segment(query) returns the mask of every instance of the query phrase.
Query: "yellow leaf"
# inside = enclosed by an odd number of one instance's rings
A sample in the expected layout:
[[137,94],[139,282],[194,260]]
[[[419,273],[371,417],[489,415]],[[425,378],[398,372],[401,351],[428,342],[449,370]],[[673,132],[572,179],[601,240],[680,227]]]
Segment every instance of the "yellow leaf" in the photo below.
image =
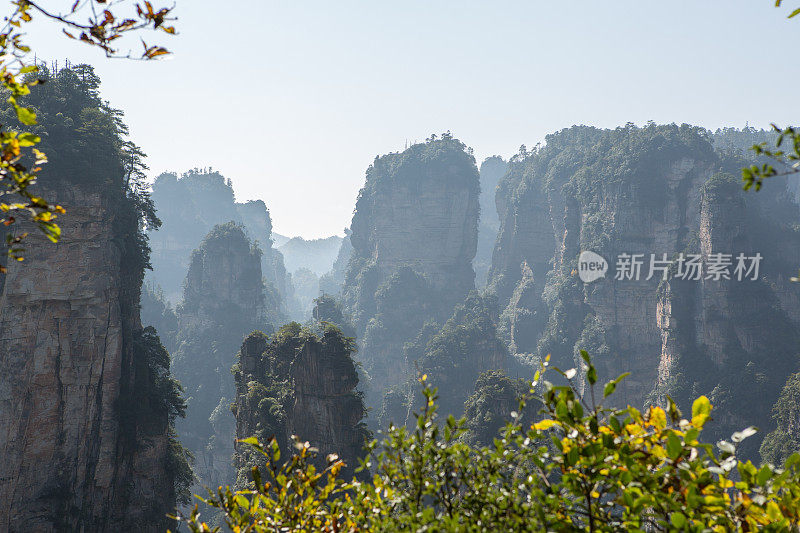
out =
[[557,424],[557,422],[550,419],[546,419],[532,425],[533,429],[539,431],[543,431],[548,429]]
[[654,406],[650,408],[649,419],[650,424],[657,428],[659,430],[663,430],[666,426],[666,412],[660,407]]
[[706,396],[700,396],[693,402],[692,409],[692,425],[698,428],[702,428],[710,416],[712,406]]
[[767,515],[771,521],[776,521],[774,522],[780,521],[783,517],[779,507],[774,501],[770,501],[767,505],[766,512],[767,510]]

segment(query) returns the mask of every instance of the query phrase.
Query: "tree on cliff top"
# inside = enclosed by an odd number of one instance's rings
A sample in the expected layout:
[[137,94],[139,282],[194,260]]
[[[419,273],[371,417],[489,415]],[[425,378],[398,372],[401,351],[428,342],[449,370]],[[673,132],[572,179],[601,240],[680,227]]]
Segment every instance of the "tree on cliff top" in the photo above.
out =
[[[110,3],[105,0],[75,1],[68,10],[55,13],[43,8],[37,0],[11,0],[10,11],[5,18],[6,24],[0,30],[0,86],[8,98],[17,126],[0,128],[0,195],[5,201],[0,200],[1,222],[6,226],[12,225],[19,219],[30,219],[53,243],[59,239],[60,230],[54,219],[65,210],[28,189],[35,184],[47,156],[35,146],[42,140],[36,133],[19,131],[20,127],[37,125],[36,111],[19,101],[31,92],[30,88],[42,82],[37,77],[28,75],[38,71],[38,66],[27,63],[31,50],[23,41],[24,33],[23,24],[31,22],[35,16],[54,21],[68,37],[102,49],[108,57],[133,57],[132,51],[121,55],[117,40],[150,28],[174,35],[175,28],[166,24],[171,20],[172,7],[154,7],[150,1],[140,3],[135,0],[122,0]],[[22,260],[20,244],[26,235],[8,232],[6,238],[9,254],[13,259]],[[164,47],[147,45],[143,40],[144,50],[139,58],[147,60],[169,53]],[[127,8],[136,8],[123,17],[119,12]],[[137,171],[137,165],[133,164],[131,171]],[[0,265],[0,273],[6,270]]]

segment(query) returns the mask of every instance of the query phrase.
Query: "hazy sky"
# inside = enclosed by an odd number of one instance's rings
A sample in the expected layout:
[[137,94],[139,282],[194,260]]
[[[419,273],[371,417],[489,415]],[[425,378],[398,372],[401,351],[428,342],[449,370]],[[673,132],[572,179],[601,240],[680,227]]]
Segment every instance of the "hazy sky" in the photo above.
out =
[[238,200],[262,198],[271,210],[275,231],[290,236],[317,237],[340,233],[349,223],[366,168],[378,154],[400,150],[409,142],[448,130],[474,149],[478,162],[492,154],[511,156],[521,144],[534,145],[548,133],[579,123],[611,128],[629,122],[686,122],[709,127],[800,123],[800,72],[793,60],[800,43],[800,21],[786,21],[785,10],[774,9],[772,0],[619,0],[437,2],[408,0],[401,2],[369,1],[223,2],[212,0],[176,0],[179,36],[162,39],[176,54],[165,62],[110,60],[82,45],[34,28],[29,37],[40,57],[93,63],[103,80],[103,96],[125,111],[133,140],[144,148],[153,174],[211,166],[232,179]]

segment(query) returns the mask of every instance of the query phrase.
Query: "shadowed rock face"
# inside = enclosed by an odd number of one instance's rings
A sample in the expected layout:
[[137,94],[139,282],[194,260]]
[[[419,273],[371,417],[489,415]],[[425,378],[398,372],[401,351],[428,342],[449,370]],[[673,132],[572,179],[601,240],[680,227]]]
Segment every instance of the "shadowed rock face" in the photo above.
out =
[[480,167],[480,217],[476,255],[473,262],[476,274],[476,284],[480,289],[486,285],[488,271],[491,266],[492,254],[500,225],[495,199],[497,186],[499,182],[508,170],[508,164],[499,156],[493,156],[483,161]]
[[118,531],[134,525],[142,531],[162,531],[166,526],[164,515],[174,509],[175,499],[172,476],[168,471],[168,413],[149,419],[146,429],[121,414],[134,409],[128,396],[135,380],[132,334],[141,329],[137,305],[142,274],[127,263],[119,228],[120,204],[93,186],[65,185],[45,196],[63,205],[68,213],[58,218],[63,237],[57,245],[50,244],[31,227],[24,263],[11,264],[0,295],[0,487],[0,531]]
[[254,330],[271,331],[272,326],[266,322],[264,286],[261,273],[261,251],[252,245],[242,226],[231,222],[215,226],[203,240],[199,248],[193,252],[184,287],[184,299],[177,312],[179,326],[178,345],[174,359],[174,372],[185,388],[188,403],[186,419],[176,425],[182,441],[196,456],[195,471],[199,479],[194,493],[203,493],[203,486],[214,487],[230,483],[234,476],[232,460],[235,423],[229,407],[235,395],[234,381],[230,371],[242,339]]
[[[342,293],[345,309],[352,315],[362,342],[359,355],[372,378],[370,389],[381,398],[383,392],[409,375],[409,370],[402,351],[403,343],[412,340],[426,320],[444,320],[473,287],[475,278],[472,263],[477,247],[479,178],[474,159],[462,143],[448,136],[412,146],[404,152],[378,157],[367,171],[366,184],[360,193],[352,223],[350,239],[353,249]],[[408,300],[407,294],[414,292],[420,298]]]
[[268,283],[272,285],[280,297],[281,312],[287,312],[292,305],[293,291],[284,263],[283,256],[273,247],[271,218],[266,204],[261,200],[253,200],[241,203],[235,202],[232,184],[218,172],[208,169],[193,169],[180,176],[172,173],[165,173],[157,177],[154,183],[152,196],[162,222],[161,228],[150,232],[153,271],[148,274],[148,280],[163,290],[166,300],[176,305],[182,297],[182,285],[190,265],[192,253],[215,225],[233,221],[242,223],[249,238],[258,243],[262,253],[262,273]]
[[[611,131],[578,126],[547,137],[547,145],[533,154],[521,154],[510,161],[510,173],[498,187],[498,203],[502,225],[494,253],[489,285],[506,307],[503,317],[510,347],[516,352],[543,356],[551,352],[555,365],[565,368],[579,365],[578,349],[590,351],[604,377],[632,372],[619,389],[617,402],[635,405],[664,401],[666,393],[683,400],[706,393],[719,408],[716,426],[723,438],[729,429],[768,424],[770,408],[788,373],[796,366],[797,306],[787,277],[797,269],[798,233],[791,227],[799,220],[797,208],[779,184],[766,194],[744,194],[738,179],[718,172],[738,172],[743,160],[715,153],[704,131],[686,126],[653,126],[645,128],[621,128]],[[711,253],[764,255],[759,281],[662,280],[660,271],[647,281],[650,253],[675,258],[680,252],[700,254],[707,265]],[[578,255],[588,249],[605,257],[611,267],[605,278],[586,284],[577,279]],[[624,252],[646,254],[640,280],[614,280],[617,255]],[[764,398],[750,400],[747,390],[761,390]]]

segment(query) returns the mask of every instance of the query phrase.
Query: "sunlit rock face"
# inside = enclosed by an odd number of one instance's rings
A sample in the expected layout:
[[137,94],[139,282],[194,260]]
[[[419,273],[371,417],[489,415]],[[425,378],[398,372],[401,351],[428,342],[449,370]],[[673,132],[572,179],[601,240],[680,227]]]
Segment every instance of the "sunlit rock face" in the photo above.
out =
[[[692,395],[707,394],[719,405],[716,430],[721,435],[742,425],[770,425],[769,410],[788,372],[796,366],[797,292],[788,281],[798,264],[798,210],[782,184],[758,194],[743,192],[737,175],[743,160],[738,156],[715,152],[707,133],[697,127],[652,125],[644,128],[628,127],[608,131],[579,126],[548,136],[546,144],[532,153],[522,153],[511,159],[509,175],[498,185],[498,207],[501,223],[488,284],[505,308],[501,328],[512,351],[534,360],[551,353],[553,362],[563,369],[580,365],[579,349],[590,351],[605,378],[631,371],[616,395],[616,403],[638,406],[665,401],[667,395],[687,401]],[[706,269],[699,280],[678,280],[674,264],[666,281],[658,270],[648,279],[651,253],[659,260],[665,252],[670,260],[681,254],[699,254],[705,270],[715,253],[732,254],[731,277],[739,254],[763,256],[758,280],[743,281],[708,278]],[[578,255],[588,249],[609,261],[606,276],[586,284],[579,277]],[[621,253],[644,254],[639,279],[615,279]],[[749,397],[757,389],[763,397]]]
[[352,315],[360,338],[359,357],[371,379],[368,387],[380,398],[386,390],[409,375],[409,366],[403,355],[403,343],[413,339],[425,321],[447,319],[456,303],[460,302],[474,286],[475,275],[472,266],[477,244],[479,205],[479,175],[472,155],[461,142],[446,135],[411,147],[403,152],[377,157],[368,170],[366,183],[359,195],[351,227],[350,241],[353,248],[342,293],[345,310]]
[[141,531],[161,531],[167,526],[164,516],[175,508],[173,477],[168,470],[168,420],[166,412],[139,425],[130,414],[138,408],[131,401],[132,389],[137,386],[132,335],[140,328],[138,304],[142,273],[126,254],[127,238],[137,228],[124,219],[119,199],[94,187],[65,184],[45,196],[63,205],[68,213],[58,218],[62,233],[59,244],[50,244],[32,227],[18,228],[29,232],[24,262],[11,264],[3,281],[0,305],[0,529],[4,531],[115,531],[128,529],[132,523]]

